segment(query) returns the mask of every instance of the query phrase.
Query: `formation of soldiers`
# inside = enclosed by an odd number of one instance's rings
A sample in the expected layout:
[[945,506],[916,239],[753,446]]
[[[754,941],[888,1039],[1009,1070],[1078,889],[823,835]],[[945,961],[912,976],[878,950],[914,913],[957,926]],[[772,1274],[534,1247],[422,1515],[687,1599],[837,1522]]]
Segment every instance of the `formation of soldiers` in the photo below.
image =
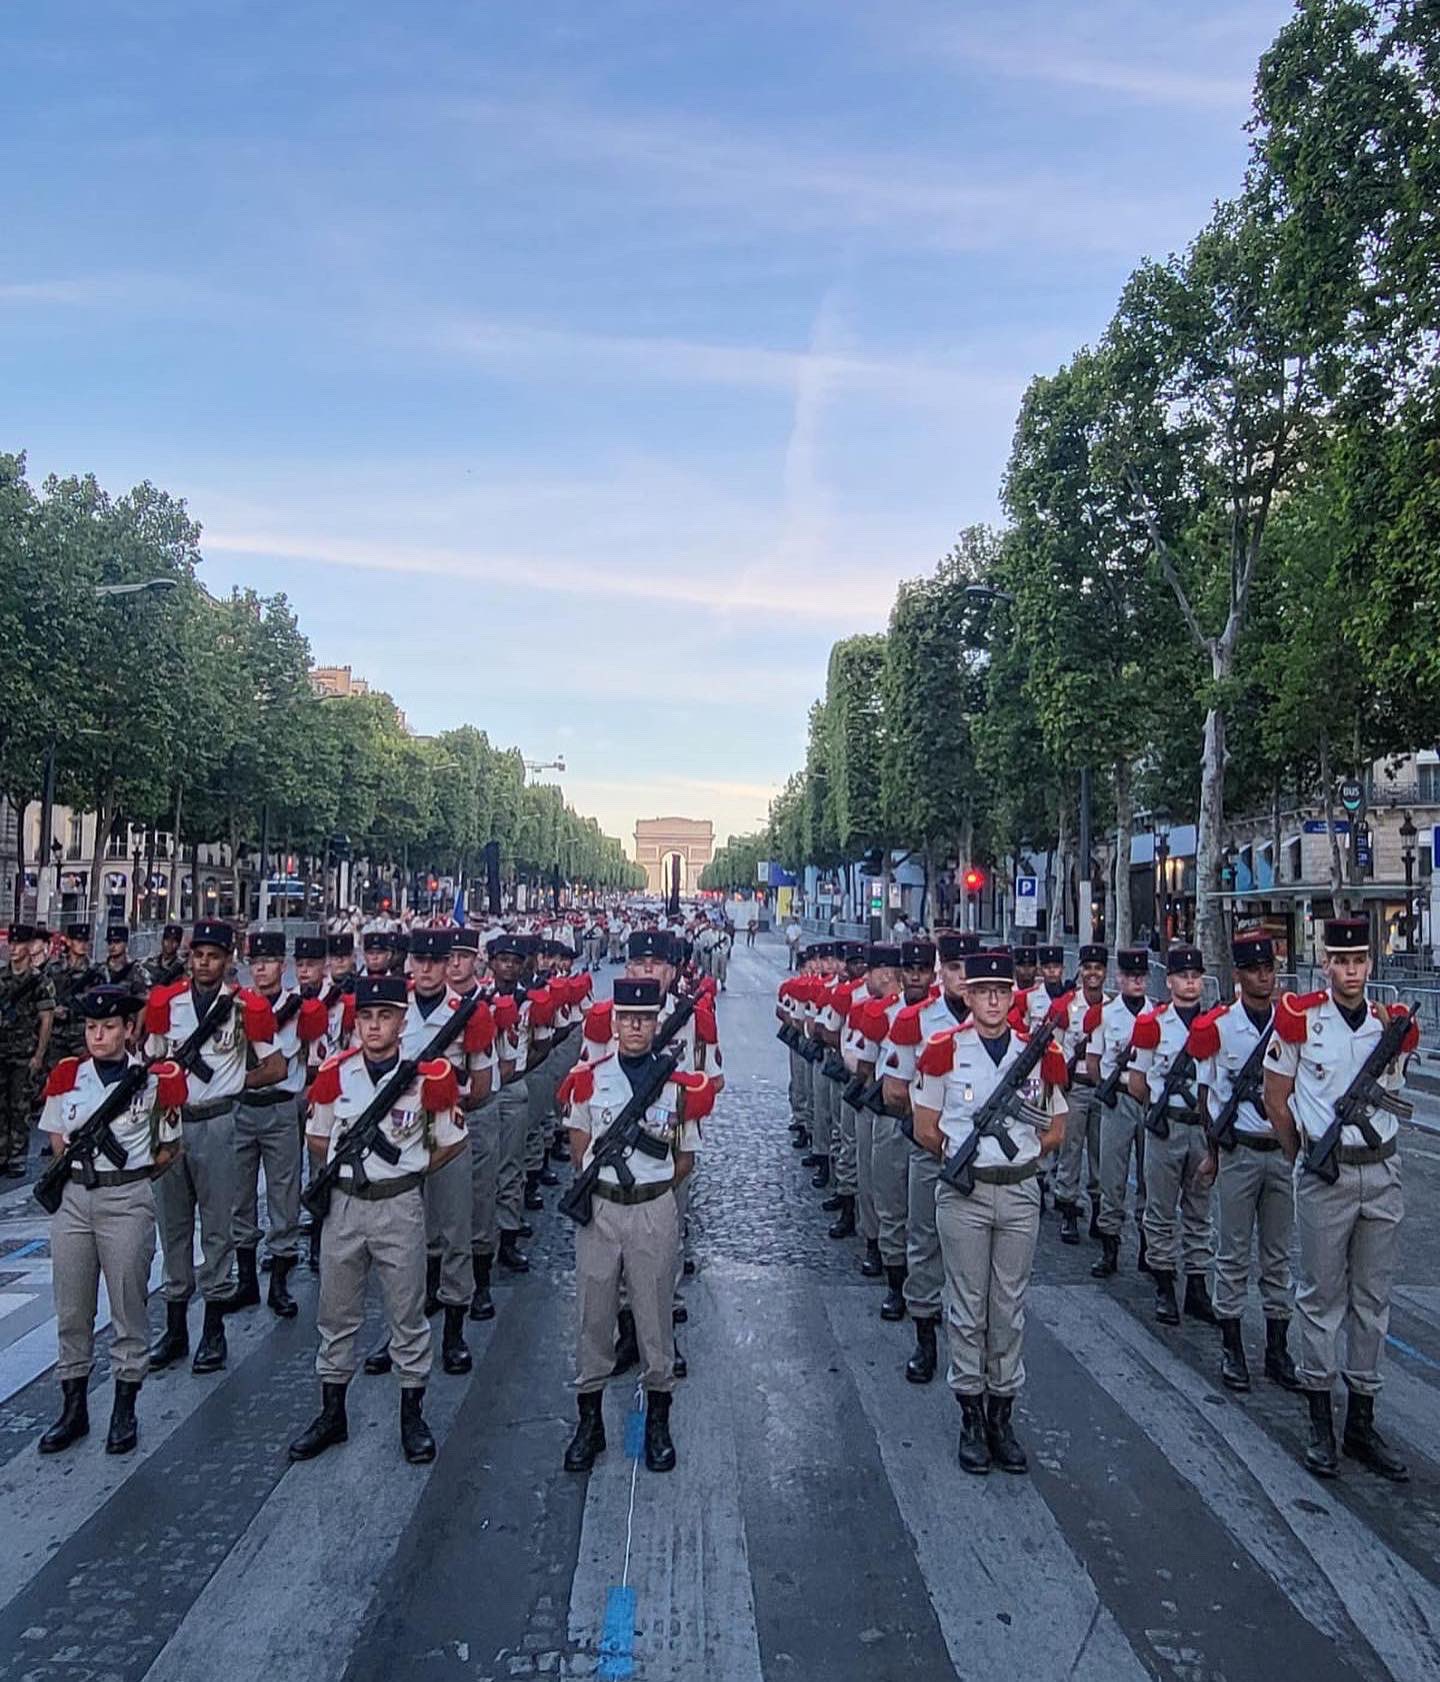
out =
[[[954,930],[890,945],[811,940],[777,994],[779,1037],[789,1046],[791,1136],[835,1220],[829,1237],[861,1240],[860,1273],[886,1282],[880,1317],[913,1322],[915,1345],[903,1367],[910,1383],[931,1383],[938,1369],[940,1321],[945,1321],[949,1385],[961,1408],[959,1463],[969,1473],[1028,1469],[1011,1417],[1024,1383],[1024,1301],[1048,1195],[1054,1199],[1060,1244],[1080,1245],[1082,1202],[1088,1201],[1095,1279],[1116,1275],[1127,1221],[1138,1230],[1137,1268],[1153,1281],[1155,1321],[1173,1327],[1186,1317],[1217,1327],[1221,1382],[1236,1392],[1252,1387],[1241,1325],[1253,1271],[1258,1271],[1268,1381],[1305,1396],[1311,1426],[1305,1464],[1321,1478],[1338,1474],[1339,1451],[1396,1483],[1409,1474],[1374,1426],[1403,1198],[1396,1140],[1404,1064],[1419,1042],[1413,1014],[1367,1002],[1369,923],[1341,918],[1324,923],[1326,989],[1277,997],[1274,943],[1260,930],[1233,940],[1234,996],[1204,1010],[1205,960],[1194,946],[1173,945],[1166,956],[1166,998],[1150,1001],[1147,949],[1118,950],[1112,992],[1108,949],[1084,944],[1072,979],[1061,946],[983,947],[979,936]],[[1342,1377],[1348,1400],[1338,1452],[1332,1394]],[[1299,1274],[1292,1280],[1291,1237],[1298,1238]]]
[[[285,1320],[299,1313],[288,1279],[303,1258],[318,1274],[320,1412],[288,1449],[305,1461],[347,1439],[346,1391],[362,1361],[357,1345],[372,1273],[384,1306],[385,1336],[363,1359],[366,1373],[397,1375],[402,1453],[419,1464],[436,1455],[422,1405],[433,1362],[430,1316],[441,1316],[440,1363],[446,1375],[472,1370],[465,1325],[495,1317],[491,1267],[528,1273],[527,1240],[559,1160],[572,1161],[592,1203],[576,1247],[581,1280],[577,1367],[582,1425],[565,1463],[583,1470],[604,1445],[598,1397],[605,1378],[643,1358],[649,1403],[645,1459],[659,1471],[676,1463],[667,1421],[677,1362],[684,1196],[702,1121],[722,1083],[710,978],[699,976],[689,935],[638,912],[629,927],[619,910],[603,919],[607,957],[612,928],[626,931],[616,1003],[592,1004],[590,915],[527,919],[523,926],[375,928],[353,931],[295,938],[262,928],[243,941],[224,920],[169,927],[149,971],[128,961],[124,929],[111,928],[106,964],[90,966],[84,930],[67,930],[68,952],[56,967],[38,971],[35,929],[13,925],[0,990],[10,1061],[25,1070],[24,1095],[7,1114],[7,1159],[24,1175],[34,1081],[47,1066],[38,1124],[52,1158],[35,1191],[50,1212],[62,1409],[38,1446],[55,1454],[87,1434],[98,1286],[104,1277],[113,1327],[114,1397],[106,1450],[125,1454],[138,1443],[137,1398],[146,1377],[191,1355],[190,1305],[198,1293],[204,1312],[190,1370],[206,1375],[227,1365],[226,1317],[262,1304]],[[164,1330],[151,1343],[146,1296],[158,1232],[163,1261]],[[645,1091],[638,1146],[602,1149],[607,1131],[625,1131],[630,1090]]]

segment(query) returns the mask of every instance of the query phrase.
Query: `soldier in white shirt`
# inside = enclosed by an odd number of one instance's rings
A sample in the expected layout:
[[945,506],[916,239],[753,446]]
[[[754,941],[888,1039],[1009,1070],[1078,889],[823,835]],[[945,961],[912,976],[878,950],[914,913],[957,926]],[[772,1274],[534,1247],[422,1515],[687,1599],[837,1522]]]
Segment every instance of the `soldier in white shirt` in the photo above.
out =
[[[1405,1481],[1409,1471],[1374,1429],[1374,1405],[1381,1386],[1379,1367],[1387,1332],[1403,1202],[1395,1114],[1374,1106],[1368,1122],[1379,1144],[1368,1143],[1360,1126],[1347,1124],[1341,1132],[1334,1184],[1299,1163],[1295,1171],[1295,1213],[1299,1255],[1296,1300],[1298,1343],[1297,1375],[1309,1403],[1311,1434],[1305,1464],[1320,1477],[1338,1473],[1331,1395],[1337,1376],[1346,1382],[1348,1401],[1342,1444],[1344,1452],[1391,1481]],[[1329,919],[1324,926],[1328,991],[1284,996],[1277,1007],[1276,1029],[1266,1053],[1265,1109],[1286,1156],[1292,1163],[1326,1134],[1335,1118],[1334,1108],[1377,1045],[1389,1022],[1385,1008],[1367,1003],[1365,988],[1370,974],[1369,925],[1366,919]],[[1414,1027],[1380,1079],[1383,1090],[1396,1093],[1403,1081],[1403,1063],[1419,1042]]]
[[[315,1366],[322,1385],[322,1411],[288,1449],[292,1460],[307,1460],[348,1438],[345,1393],[356,1367],[356,1339],[364,1320],[366,1283],[372,1269],[378,1280],[390,1333],[390,1358],[400,1383],[400,1435],[405,1458],[415,1464],[433,1460],[437,1448],[421,1407],[432,1362],[431,1337],[425,1311],[426,1220],[421,1188],[426,1176],[466,1152],[467,1142],[454,1065],[438,1058],[422,1066],[381,1122],[381,1132],[401,1154],[393,1165],[371,1150],[364,1153],[361,1176],[343,1168],[322,1230],[320,1294],[317,1315],[320,1343]],[[313,1085],[307,1135],[317,1166],[331,1159],[350,1128],[362,1117],[399,1066],[408,997],[403,977],[366,977],[357,982],[356,1017],[360,1048],[328,1061]]]
[[[1198,1095],[1198,1076],[1187,1046],[1191,1029],[1201,1013],[1204,973],[1204,957],[1196,947],[1176,943],[1167,952],[1167,982],[1171,996],[1137,1021],[1133,1042],[1135,1051],[1127,1077],[1131,1092],[1148,1117],[1158,1113],[1168,1083],[1174,1087],[1165,1103],[1162,1132],[1146,1127],[1144,1174],[1146,1200],[1143,1218],[1150,1270],[1155,1286],[1154,1318],[1161,1324],[1178,1325],[1182,1308],[1176,1299],[1176,1275],[1183,1262],[1185,1273],[1183,1313],[1211,1324],[1216,1320],[1207,1285],[1214,1252],[1208,1153]],[[1188,1070],[1178,1085],[1168,1082],[1172,1071]]]
[[1260,1292],[1266,1327],[1265,1375],[1289,1390],[1299,1386],[1287,1345],[1293,1303],[1290,1252],[1293,1229],[1293,1177],[1279,1140],[1263,1110],[1263,1059],[1273,1030],[1275,981],[1273,941],[1262,931],[1249,931],[1232,941],[1232,963],[1240,995],[1234,1002],[1203,1015],[1192,1030],[1189,1046],[1198,1063],[1201,1105],[1209,1124],[1218,1120],[1233,1098],[1236,1082],[1248,1063],[1259,1056],[1251,1087],[1254,1095],[1236,1103],[1229,1136],[1210,1145],[1209,1172],[1215,1179],[1218,1227],[1214,1306],[1222,1337],[1222,1381],[1229,1389],[1248,1391],[1250,1379],[1242,1335],[1242,1318],[1248,1293],[1252,1254],[1258,1234]]
[[[64,1398],[61,1416],[39,1441],[40,1453],[60,1452],[89,1432],[87,1392],[92,1369],[98,1282],[104,1275],[114,1333],[110,1349],[115,1391],[105,1452],[129,1453],[137,1445],[136,1399],[148,1369],[147,1295],[155,1241],[155,1210],[152,1182],[178,1152],[186,1079],[177,1065],[160,1065],[141,1076],[128,1107],[111,1122],[110,1133],[125,1154],[122,1166],[99,1154],[67,1179],[49,1231],[59,1349],[57,1372]],[[101,986],[81,995],[74,1005],[84,1022],[86,1056],[61,1059],[47,1079],[39,1128],[49,1136],[56,1158],[106,1099],[115,1083],[142,1069],[142,1059],[126,1049],[128,1029],[144,1002],[127,987]]]
[[[994,1464],[1007,1473],[1025,1473],[1029,1462],[1013,1431],[1012,1410],[1025,1378],[1023,1355],[1024,1303],[1040,1222],[1038,1159],[1063,1139],[1065,1111],[1063,1054],[1053,1043],[1017,1094],[1016,1117],[1000,1122],[1016,1149],[1012,1160],[989,1132],[980,1137],[973,1161],[974,1184],[968,1194],[942,1177],[936,1188],[936,1217],[945,1272],[950,1384],[963,1410],[958,1460],[965,1471],[982,1475]],[[973,1118],[1024,1051],[1028,1036],[1010,1023],[1014,979],[1012,958],[1004,951],[975,953],[965,959],[966,992],[972,1019],[929,1040],[917,1062],[918,1079],[912,1097],[915,1142],[944,1163],[973,1139]]]
[[[224,1018],[188,1070],[187,1100],[182,1113],[183,1154],[174,1167],[157,1182],[156,1201],[164,1260],[165,1331],[151,1350],[151,1367],[166,1366],[188,1352],[187,1304],[198,1286],[205,1302],[204,1324],[191,1369],[199,1375],[222,1369],[227,1357],[223,1316],[238,1304],[232,1278],[237,1177],[235,1107],[243,1094],[273,1085],[287,1072],[271,1007],[264,999],[225,981],[234,950],[234,930],[222,920],[206,919],[195,923],[190,942],[190,975],[167,988],[153,988],[146,1006],[147,1055],[168,1059],[217,1005]],[[197,1214],[203,1257],[198,1275],[192,1258]]]
[[[1067,1095],[1068,1112],[1065,1140],[1061,1148],[1055,1179],[1055,1204],[1061,1215],[1061,1242],[1071,1246],[1080,1243],[1078,1224],[1081,1178],[1088,1168],[1087,1186],[1091,1207],[1089,1236],[1100,1238],[1099,1215],[1100,1118],[1095,1085],[1090,1079],[1085,1051],[1107,1002],[1105,987],[1109,953],[1103,944],[1087,943],[1079,951],[1079,989],[1072,997],[1060,1037],[1070,1073]],[[1051,984],[1047,975],[1045,993]]]
[[[593,1218],[576,1233],[578,1427],[565,1455],[566,1470],[587,1471],[605,1446],[602,1391],[615,1365],[615,1329],[622,1275],[635,1325],[647,1402],[644,1453],[648,1469],[667,1472],[677,1464],[668,1424],[674,1380],[671,1304],[679,1239],[679,1219],[675,1191],[690,1171],[700,1141],[699,1122],[713,1101],[713,1083],[704,1074],[676,1072],[645,1111],[644,1129],[670,1149],[663,1157],[632,1149],[626,1160],[636,1184],[623,1189],[614,1168],[604,1167],[594,1188]],[[576,1173],[588,1166],[596,1144],[624,1110],[639,1083],[652,1073],[662,991],[659,980],[620,978],[613,987],[618,1054],[575,1069],[561,1088]]]
[[[1140,1230],[1138,1270],[1147,1271],[1146,1243],[1143,1227],[1145,1201],[1143,1164],[1145,1148],[1144,1111],[1126,1087],[1124,1072],[1134,1054],[1133,1041],[1135,1023],[1146,1008],[1149,953],[1143,946],[1119,949],[1115,955],[1120,991],[1104,1006],[1086,1048],[1085,1063],[1088,1076],[1097,1089],[1096,1097],[1100,1115],[1100,1202],[1099,1232],[1102,1254],[1090,1270],[1093,1277],[1106,1278],[1117,1272],[1121,1236],[1124,1224],[1132,1152],[1135,1160],[1136,1224]],[[1108,1082],[1114,1090],[1107,1103],[1102,1096]],[[1110,1080],[1119,1070],[1118,1081]]]

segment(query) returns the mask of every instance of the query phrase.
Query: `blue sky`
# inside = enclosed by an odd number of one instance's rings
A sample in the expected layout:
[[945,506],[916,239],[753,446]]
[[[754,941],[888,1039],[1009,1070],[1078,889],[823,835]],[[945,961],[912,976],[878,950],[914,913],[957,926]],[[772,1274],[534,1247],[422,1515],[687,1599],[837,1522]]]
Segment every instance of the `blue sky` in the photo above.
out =
[[422,732],[470,720],[533,757],[567,756],[566,794],[627,842],[637,816],[711,816],[720,835],[753,826],[803,750],[805,712],[836,636],[883,626],[896,579],[927,571],[966,523],[997,517],[997,491],[1023,386],[1101,332],[1133,264],[1181,246],[1239,181],[1253,65],[1290,10],[1281,0],[1182,6],[1171,0],[929,0],[407,4],[47,0],[7,18],[0,131],[8,168],[0,267],[0,447],[28,450],[34,472],[91,470],[116,491],[145,476],[186,498],[206,529],[207,582],[289,592],[320,661],[344,663],[392,692]]

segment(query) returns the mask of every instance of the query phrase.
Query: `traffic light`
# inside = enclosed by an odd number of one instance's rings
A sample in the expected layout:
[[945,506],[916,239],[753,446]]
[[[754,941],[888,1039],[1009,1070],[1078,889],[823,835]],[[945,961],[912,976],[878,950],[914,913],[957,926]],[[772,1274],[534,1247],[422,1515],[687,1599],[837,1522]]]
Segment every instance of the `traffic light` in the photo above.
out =
[[966,869],[963,876],[963,885],[968,894],[977,895],[981,892],[985,884],[985,874],[982,869],[973,866]]

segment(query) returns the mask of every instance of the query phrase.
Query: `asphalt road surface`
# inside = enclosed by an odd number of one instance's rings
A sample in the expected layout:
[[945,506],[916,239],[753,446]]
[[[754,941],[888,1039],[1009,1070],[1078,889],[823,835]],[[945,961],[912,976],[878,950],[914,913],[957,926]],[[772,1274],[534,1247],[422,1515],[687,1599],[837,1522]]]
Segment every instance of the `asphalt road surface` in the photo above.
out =
[[[566,1477],[560,1459],[573,1422],[571,1238],[553,1211],[540,1216],[532,1274],[497,1288],[498,1320],[470,1330],[476,1370],[463,1380],[434,1376],[426,1403],[441,1449],[432,1468],[409,1468],[399,1456],[394,1381],[356,1378],[348,1446],[292,1467],[284,1447],[315,1410],[313,1277],[301,1270],[299,1320],[281,1325],[263,1307],[229,1322],[229,1370],[200,1380],[185,1368],[153,1377],[140,1396],[141,1449],[125,1459],[102,1453],[111,1390],[103,1356],[91,1391],[92,1436],[73,1452],[42,1460],[34,1445],[57,1405],[46,1222],[23,1187],[0,1198],[0,1681],[455,1679],[597,1676],[659,1682],[885,1682],[904,1678],[1103,1682],[1379,1678],[1440,1682],[1440,1277],[1436,1263],[1440,1141],[1418,1128],[1404,1133],[1408,1213],[1380,1423],[1412,1463],[1412,1483],[1397,1490],[1347,1462],[1337,1484],[1320,1485],[1301,1468],[1304,1405],[1261,1380],[1241,1399],[1219,1387],[1217,1337],[1205,1326],[1156,1329],[1128,1238],[1121,1275],[1103,1288],[1087,1277],[1093,1249],[1064,1250],[1047,1215],[1030,1300],[1027,1389],[1017,1419],[1034,1463],[1030,1478],[967,1479],[954,1463],[959,1413],[942,1382],[920,1389],[902,1380],[911,1331],[879,1321],[880,1288],[857,1274],[858,1245],[833,1243],[785,1133],[785,1065],[770,1016],[782,949],[737,950],[719,1015],[729,1084],[708,1131],[695,1201],[697,1272],[680,1338],[691,1367],[673,1408],[679,1470],[654,1477],[630,1455],[633,1382],[618,1379],[605,1400],[610,1448],[589,1478]],[[1258,1370],[1258,1310],[1246,1334]]]

